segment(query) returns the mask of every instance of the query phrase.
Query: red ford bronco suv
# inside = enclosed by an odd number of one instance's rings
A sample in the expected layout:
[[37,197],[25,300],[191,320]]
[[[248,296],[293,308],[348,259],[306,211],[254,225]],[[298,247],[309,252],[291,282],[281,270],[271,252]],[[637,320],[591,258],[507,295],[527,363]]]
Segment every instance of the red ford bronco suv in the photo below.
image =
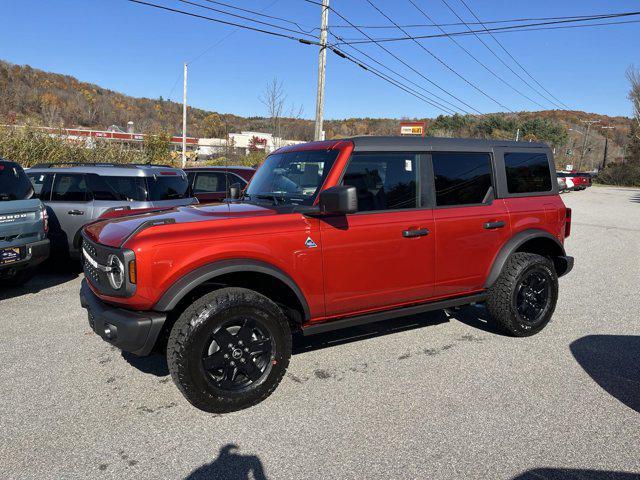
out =
[[209,412],[229,412],[254,405],[270,395],[282,379],[291,357],[293,330],[310,334],[483,301],[493,321],[511,336],[529,336],[541,331],[550,320],[558,297],[558,278],[572,270],[573,258],[566,255],[563,244],[570,231],[571,213],[559,196],[552,153],[545,144],[456,139],[400,137],[361,137],[285,147],[268,156],[241,197],[216,206],[195,205],[98,221],[83,228],[84,277],[80,301],[87,310],[90,325],[104,340],[126,351],[143,356],[164,345],[172,378],[185,397],[196,407]]

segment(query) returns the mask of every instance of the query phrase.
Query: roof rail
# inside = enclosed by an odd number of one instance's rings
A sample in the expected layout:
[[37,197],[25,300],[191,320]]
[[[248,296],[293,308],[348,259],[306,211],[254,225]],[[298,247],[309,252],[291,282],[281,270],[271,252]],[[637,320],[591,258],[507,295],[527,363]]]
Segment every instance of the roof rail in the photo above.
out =
[[125,168],[146,167],[169,168],[177,168],[170,165],[156,164],[142,164],[138,163],[134,164],[121,164],[102,162],[54,162],[50,163],[43,163],[37,164],[29,168],[54,168],[58,166],[82,166],[105,167]]

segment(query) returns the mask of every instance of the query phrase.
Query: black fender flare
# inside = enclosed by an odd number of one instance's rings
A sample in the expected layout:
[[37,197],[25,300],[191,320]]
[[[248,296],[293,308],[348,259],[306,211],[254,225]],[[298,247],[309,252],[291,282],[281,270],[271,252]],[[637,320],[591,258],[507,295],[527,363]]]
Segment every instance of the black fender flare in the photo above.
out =
[[511,254],[515,252],[525,243],[536,238],[543,238],[552,241],[558,249],[558,253],[557,257],[565,257],[565,249],[558,239],[548,232],[540,229],[530,229],[518,233],[506,242],[502,247],[495,258],[484,285],[484,288],[490,288],[497,279]]
[[163,312],[170,311],[192,290],[205,282],[226,274],[241,272],[250,272],[266,274],[275,278],[287,285],[294,293],[302,306],[305,321],[310,320],[310,310],[304,294],[292,278],[280,269],[267,263],[250,259],[232,259],[223,260],[204,265],[188,273],[179,279],[167,289],[153,307],[154,311]]

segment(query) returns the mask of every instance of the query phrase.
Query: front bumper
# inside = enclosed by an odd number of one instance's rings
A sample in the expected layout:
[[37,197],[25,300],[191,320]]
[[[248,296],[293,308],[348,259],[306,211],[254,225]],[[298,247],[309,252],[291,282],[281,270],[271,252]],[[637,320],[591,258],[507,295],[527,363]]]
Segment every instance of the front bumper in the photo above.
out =
[[113,306],[103,302],[92,292],[85,278],[82,282],[80,293],[81,306],[88,311],[89,324],[95,333],[99,335],[102,339],[124,351],[130,352],[140,356],[148,355],[152,350],[166,320],[166,315],[156,312],[137,312]]
[[30,243],[20,248],[26,248],[26,254],[24,258],[16,262],[0,266],[0,270],[7,270],[12,269],[17,270],[21,270],[25,268],[37,266],[48,258],[50,253],[50,241],[47,239],[36,242]]

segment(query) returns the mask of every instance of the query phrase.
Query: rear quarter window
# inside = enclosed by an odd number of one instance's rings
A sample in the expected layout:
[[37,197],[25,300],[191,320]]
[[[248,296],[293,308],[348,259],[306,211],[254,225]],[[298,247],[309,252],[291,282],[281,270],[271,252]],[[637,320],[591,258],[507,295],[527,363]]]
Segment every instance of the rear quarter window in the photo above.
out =
[[510,194],[531,193],[540,193],[552,191],[552,182],[549,161],[546,153],[528,152],[508,152],[504,154],[504,159],[507,183],[507,189]]
[[21,200],[29,198],[33,195],[33,189],[31,183],[20,166],[10,163],[0,163],[0,200]]

